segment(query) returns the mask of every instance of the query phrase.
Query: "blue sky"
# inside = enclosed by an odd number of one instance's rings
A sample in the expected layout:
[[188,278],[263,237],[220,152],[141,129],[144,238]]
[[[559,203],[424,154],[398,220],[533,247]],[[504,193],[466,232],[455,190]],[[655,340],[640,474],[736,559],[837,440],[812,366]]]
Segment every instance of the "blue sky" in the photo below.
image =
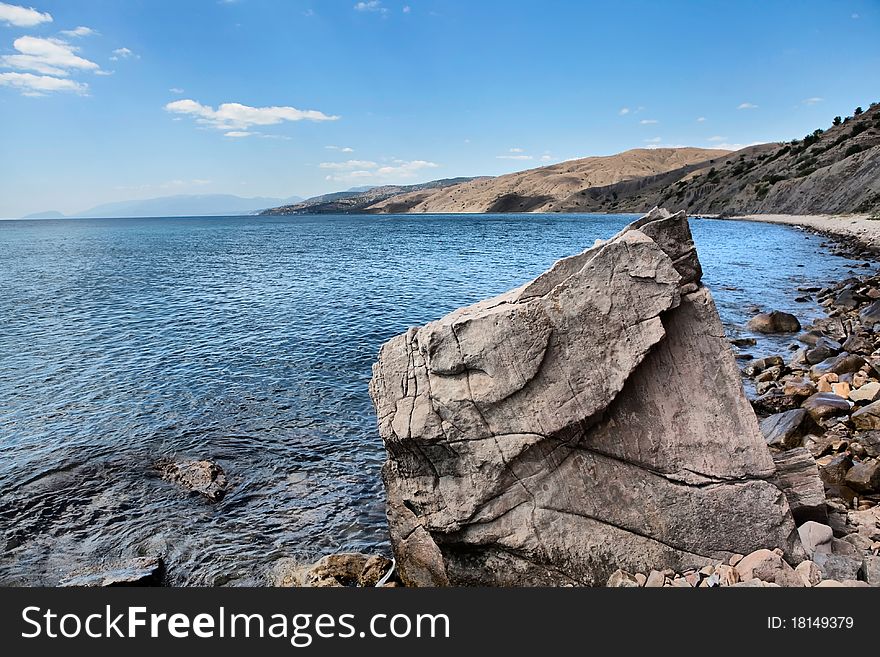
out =
[[880,97],[880,3],[876,0],[724,1],[378,0],[8,0],[0,5],[0,218],[53,209],[70,213],[104,202],[185,193],[231,193],[243,196],[307,196],[361,185],[416,182],[460,175],[499,174],[571,158],[660,145],[719,146],[796,138]]

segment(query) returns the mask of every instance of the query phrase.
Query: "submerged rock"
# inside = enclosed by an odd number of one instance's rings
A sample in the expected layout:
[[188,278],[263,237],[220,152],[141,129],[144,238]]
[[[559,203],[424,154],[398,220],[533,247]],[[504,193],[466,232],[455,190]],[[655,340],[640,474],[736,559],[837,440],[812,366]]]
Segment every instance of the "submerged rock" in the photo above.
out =
[[135,586],[157,586],[161,584],[164,573],[164,567],[163,560],[159,557],[140,557],[129,560],[89,567],[76,571],[65,577],[59,582],[59,586],[66,587],[112,587]]
[[698,569],[735,552],[747,554],[763,547],[782,547],[795,563],[804,556],[785,497],[770,480],[776,470],[749,404],[710,293],[700,285],[701,269],[685,215],[654,210],[608,241],[559,262],[535,280],[498,297],[455,311],[442,319],[394,338],[382,347],[370,387],[388,457],[383,471],[392,544],[404,583],[416,585],[603,585],[614,571],[645,572],[650,568]]
[[211,460],[203,460],[175,461],[168,459],[162,459],[154,465],[164,480],[174,483],[188,490],[199,494],[214,502],[220,501],[226,495],[228,484],[223,468]]
[[272,585],[282,587],[374,587],[388,574],[393,565],[392,561],[380,555],[370,555],[359,553],[340,553],[324,556],[314,564],[303,565],[287,559],[280,560],[269,573],[269,580]]

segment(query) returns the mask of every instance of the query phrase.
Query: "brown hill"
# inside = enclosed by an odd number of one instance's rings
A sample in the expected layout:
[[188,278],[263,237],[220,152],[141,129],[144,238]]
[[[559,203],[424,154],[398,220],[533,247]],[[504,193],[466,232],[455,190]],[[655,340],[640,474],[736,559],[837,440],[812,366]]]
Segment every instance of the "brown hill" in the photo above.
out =
[[731,151],[712,149],[686,148],[659,148],[655,149],[636,149],[605,157],[590,157],[491,178],[482,178],[437,190],[422,190],[406,194],[397,195],[369,206],[365,211],[383,213],[472,213],[495,212],[558,212],[562,202],[583,190],[657,175],[673,171],[692,171],[696,164],[701,167],[720,163]]

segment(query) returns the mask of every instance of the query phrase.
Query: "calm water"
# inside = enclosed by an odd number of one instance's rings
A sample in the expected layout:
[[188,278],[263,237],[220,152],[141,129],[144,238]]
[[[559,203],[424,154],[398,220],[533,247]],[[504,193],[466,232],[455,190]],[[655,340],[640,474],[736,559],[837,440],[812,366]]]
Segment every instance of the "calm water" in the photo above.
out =
[[[283,557],[309,558],[338,549],[388,550],[379,469],[384,456],[366,386],[379,344],[409,327],[522,283],[546,269],[556,259],[581,250],[621,229],[633,216],[500,215],[89,220],[0,222],[0,584],[53,584],[73,568],[123,556],[164,551],[175,584],[262,584],[271,562]],[[692,225],[709,283],[731,334],[741,334],[751,303],[796,312],[803,319],[820,316],[818,307],[793,301],[796,286],[844,277],[852,262],[820,253],[819,239],[785,227],[748,223],[693,220]],[[156,478],[151,465],[161,456],[215,458],[226,470],[234,486],[222,503],[211,505]],[[785,345],[764,342],[754,352],[776,351]]]

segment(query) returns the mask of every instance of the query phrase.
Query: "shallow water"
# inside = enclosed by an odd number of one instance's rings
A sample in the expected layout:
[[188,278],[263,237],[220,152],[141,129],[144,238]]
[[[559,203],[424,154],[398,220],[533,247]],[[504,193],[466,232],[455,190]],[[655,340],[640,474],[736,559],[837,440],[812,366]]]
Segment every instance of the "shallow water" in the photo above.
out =
[[[387,551],[380,469],[383,452],[367,390],[370,368],[381,343],[405,329],[530,280],[559,258],[579,251],[621,229],[634,215],[553,215],[264,217],[34,221],[0,223],[0,584],[51,584],[75,568],[122,556],[165,552],[171,581],[178,585],[262,584],[272,562],[282,557],[306,558],[337,550]],[[796,287],[846,278],[853,262],[823,253],[819,238],[786,227],[747,222],[691,220],[705,273],[730,335],[743,335],[751,304],[795,312],[804,322],[822,315],[815,303],[795,303]],[[234,487],[221,503],[209,504],[157,478],[152,465],[161,456],[215,458],[226,470]],[[790,339],[763,340],[753,354],[780,352]]]

